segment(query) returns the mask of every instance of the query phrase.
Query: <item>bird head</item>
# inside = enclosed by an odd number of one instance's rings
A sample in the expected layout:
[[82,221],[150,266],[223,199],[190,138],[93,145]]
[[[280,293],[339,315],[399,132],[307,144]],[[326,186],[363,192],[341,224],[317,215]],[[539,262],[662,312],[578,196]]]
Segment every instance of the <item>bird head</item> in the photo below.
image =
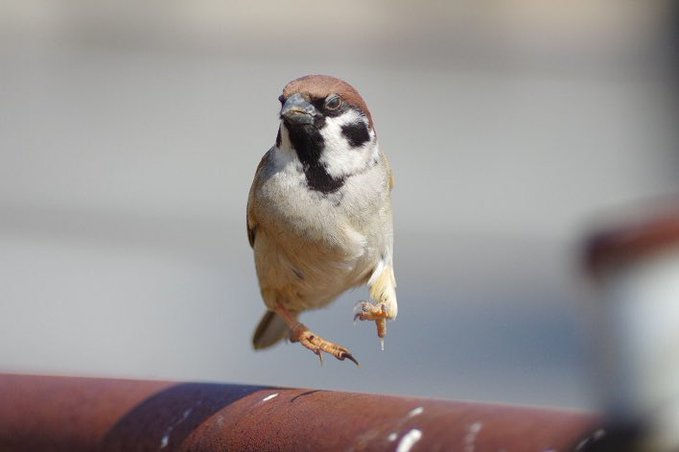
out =
[[334,77],[323,75],[308,75],[292,81],[286,85],[279,99],[281,103],[280,117],[281,121],[275,147],[293,154],[302,165],[310,188],[324,192],[332,192],[340,188],[347,177],[364,170],[367,166],[376,164],[378,157],[378,148],[371,115],[364,100],[351,85]]

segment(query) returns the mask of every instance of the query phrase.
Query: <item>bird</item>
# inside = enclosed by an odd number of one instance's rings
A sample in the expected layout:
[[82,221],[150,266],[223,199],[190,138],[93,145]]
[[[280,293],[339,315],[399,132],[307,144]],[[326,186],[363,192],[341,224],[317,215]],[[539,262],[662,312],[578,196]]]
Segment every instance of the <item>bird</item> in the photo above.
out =
[[333,76],[312,74],[295,79],[286,84],[280,96],[279,125],[274,145],[265,153],[256,169],[247,204],[247,234],[252,248],[260,291],[266,310],[255,330],[252,341],[255,350],[268,348],[287,337],[291,343],[299,343],[317,355],[323,363],[323,353],[359,364],[349,349],[315,333],[298,319],[304,311],[323,308],[348,289],[363,285],[368,285],[370,299],[357,302],[354,309],[354,320],[375,321],[383,351],[388,321],[396,318],[398,310],[393,262],[393,222],[391,194],[394,183],[390,163],[379,147],[371,113],[358,91],[348,83]]

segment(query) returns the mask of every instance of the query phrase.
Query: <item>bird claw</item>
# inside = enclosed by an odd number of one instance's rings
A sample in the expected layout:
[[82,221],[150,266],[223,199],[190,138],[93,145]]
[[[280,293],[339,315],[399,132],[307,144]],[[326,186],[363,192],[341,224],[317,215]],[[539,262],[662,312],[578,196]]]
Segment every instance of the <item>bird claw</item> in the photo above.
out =
[[329,341],[313,333],[304,325],[299,323],[291,330],[290,339],[291,342],[299,342],[305,347],[310,350],[319,357],[322,366],[323,362],[323,353],[329,353],[337,359],[342,361],[348,359],[353,362],[358,366],[358,362],[353,356],[347,348]]
[[360,366],[360,365],[356,359],[355,359],[351,353],[347,352],[342,352],[338,359],[343,360],[346,358],[356,364],[354,365]]

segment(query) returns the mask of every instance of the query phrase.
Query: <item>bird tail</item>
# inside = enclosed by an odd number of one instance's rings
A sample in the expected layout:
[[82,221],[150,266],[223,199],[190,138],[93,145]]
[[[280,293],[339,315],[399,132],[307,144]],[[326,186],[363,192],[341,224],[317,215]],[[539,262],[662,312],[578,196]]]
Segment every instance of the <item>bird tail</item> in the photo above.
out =
[[255,350],[267,348],[275,344],[284,338],[289,334],[289,328],[283,319],[274,312],[269,310],[263,316],[255,330],[252,341]]

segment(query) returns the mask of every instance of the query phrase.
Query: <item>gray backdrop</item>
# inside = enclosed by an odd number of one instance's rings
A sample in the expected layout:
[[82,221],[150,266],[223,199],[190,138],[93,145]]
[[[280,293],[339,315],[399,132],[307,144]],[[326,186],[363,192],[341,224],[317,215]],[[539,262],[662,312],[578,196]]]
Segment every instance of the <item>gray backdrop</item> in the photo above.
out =
[[[304,2],[243,4],[217,1],[107,2],[25,0],[0,5],[0,371],[234,382],[433,396],[446,398],[590,408],[597,404],[587,379],[588,341],[584,333],[587,311],[577,264],[578,243],[599,212],[651,195],[677,189],[676,110],[664,47],[667,15],[662,5],[577,2],[556,9],[524,1],[433,3],[350,0],[337,5]],[[352,306],[367,295],[365,288],[348,292],[329,308],[302,317],[313,330],[352,349],[362,367],[327,359],[323,367],[311,353],[289,343],[261,353],[251,350],[250,336],[263,310],[244,226],[246,195],[258,160],[275,140],[279,91],[288,80],[310,72],[335,74],[356,86],[371,106],[381,144],[395,170],[395,261],[400,309],[398,320],[390,324],[385,351],[380,353],[373,323],[352,325]]]

